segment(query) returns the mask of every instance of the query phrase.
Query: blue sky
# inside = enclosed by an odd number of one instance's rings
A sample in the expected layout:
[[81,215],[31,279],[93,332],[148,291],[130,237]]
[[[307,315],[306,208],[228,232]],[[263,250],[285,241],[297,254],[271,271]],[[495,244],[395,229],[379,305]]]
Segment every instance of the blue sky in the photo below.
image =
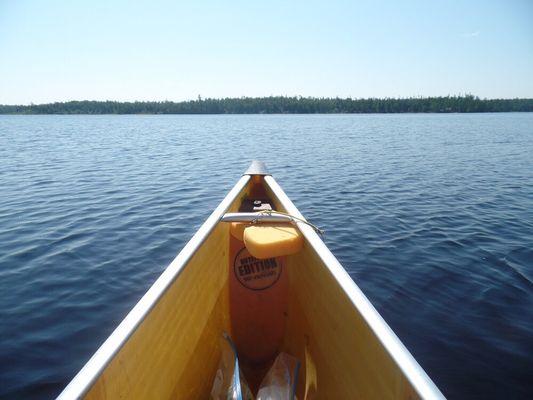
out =
[[17,1],[0,0],[0,104],[26,104],[79,99],[112,100],[181,100],[201,97],[229,97],[283,95],[361,97],[425,96],[470,93],[483,97],[533,97],[533,1],[321,1],[187,1]]

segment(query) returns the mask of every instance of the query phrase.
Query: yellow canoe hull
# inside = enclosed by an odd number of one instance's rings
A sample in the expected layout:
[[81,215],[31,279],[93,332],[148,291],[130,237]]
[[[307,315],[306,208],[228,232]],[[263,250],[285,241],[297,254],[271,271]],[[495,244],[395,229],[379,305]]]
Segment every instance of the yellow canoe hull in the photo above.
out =
[[[219,222],[224,213],[237,211],[241,200],[248,192],[251,179],[261,179],[278,210],[298,216],[302,216],[273,178],[259,170],[259,175],[245,174],[182,251],[86,365],[61,394],[59,398],[118,399],[208,399],[220,356],[220,339],[223,331],[230,332],[228,277],[229,273],[228,250],[230,224]],[[299,222],[298,227],[305,238],[302,251],[287,257],[286,265],[290,281],[285,334],[281,350],[297,357],[301,362],[297,391],[297,399],[391,399],[444,398],[439,391],[375,310],[311,227]]]

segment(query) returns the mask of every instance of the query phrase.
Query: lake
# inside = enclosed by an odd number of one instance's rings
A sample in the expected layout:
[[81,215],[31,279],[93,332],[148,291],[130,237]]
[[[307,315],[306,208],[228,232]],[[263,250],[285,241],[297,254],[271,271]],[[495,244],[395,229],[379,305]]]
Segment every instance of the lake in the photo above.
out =
[[325,242],[446,397],[463,399],[533,399],[533,113],[499,114],[306,115],[136,116],[0,116],[0,398],[54,398],[78,371],[176,255],[238,179],[252,159],[262,159],[296,205],[309,220],[325,230]]

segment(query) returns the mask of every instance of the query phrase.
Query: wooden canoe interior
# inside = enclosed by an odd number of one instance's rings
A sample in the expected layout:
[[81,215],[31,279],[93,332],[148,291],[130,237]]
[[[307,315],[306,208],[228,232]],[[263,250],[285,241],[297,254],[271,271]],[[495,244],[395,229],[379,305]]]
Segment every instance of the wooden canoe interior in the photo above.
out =
[[[220,356],[220,339],[224,331],[231,332],[229,313],[228,270],[229,223],[218,223],[214,229],[163,296],[101,374],[85,397],[91,399],[208,399]],[[289,302],[287,306],[286,331],[281,350],[299,358],[301,365],[298,380],[297,399],[412,399],[419,398],[406,378],[372,332],[316,252],[308,243],[304,243],[303,251],[286,259],[289,273]],[[245,188],[228,211],[236,211],[249,188]],[[286,211],[270,190],[266,188],[279,211]]]

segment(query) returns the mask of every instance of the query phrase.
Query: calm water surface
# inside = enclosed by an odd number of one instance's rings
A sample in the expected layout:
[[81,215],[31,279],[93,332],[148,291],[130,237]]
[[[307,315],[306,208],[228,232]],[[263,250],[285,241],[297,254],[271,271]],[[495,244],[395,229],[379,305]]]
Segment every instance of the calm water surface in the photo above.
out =
[[447,397],[471,399],[533,399],[533,114],[486,114],[480,115],[148,116],[0,116],[0,398],[51,398],[56,396],[134,305],[230,189],[253,158],[262,159],[306,217],[326,230],[326,243]]

